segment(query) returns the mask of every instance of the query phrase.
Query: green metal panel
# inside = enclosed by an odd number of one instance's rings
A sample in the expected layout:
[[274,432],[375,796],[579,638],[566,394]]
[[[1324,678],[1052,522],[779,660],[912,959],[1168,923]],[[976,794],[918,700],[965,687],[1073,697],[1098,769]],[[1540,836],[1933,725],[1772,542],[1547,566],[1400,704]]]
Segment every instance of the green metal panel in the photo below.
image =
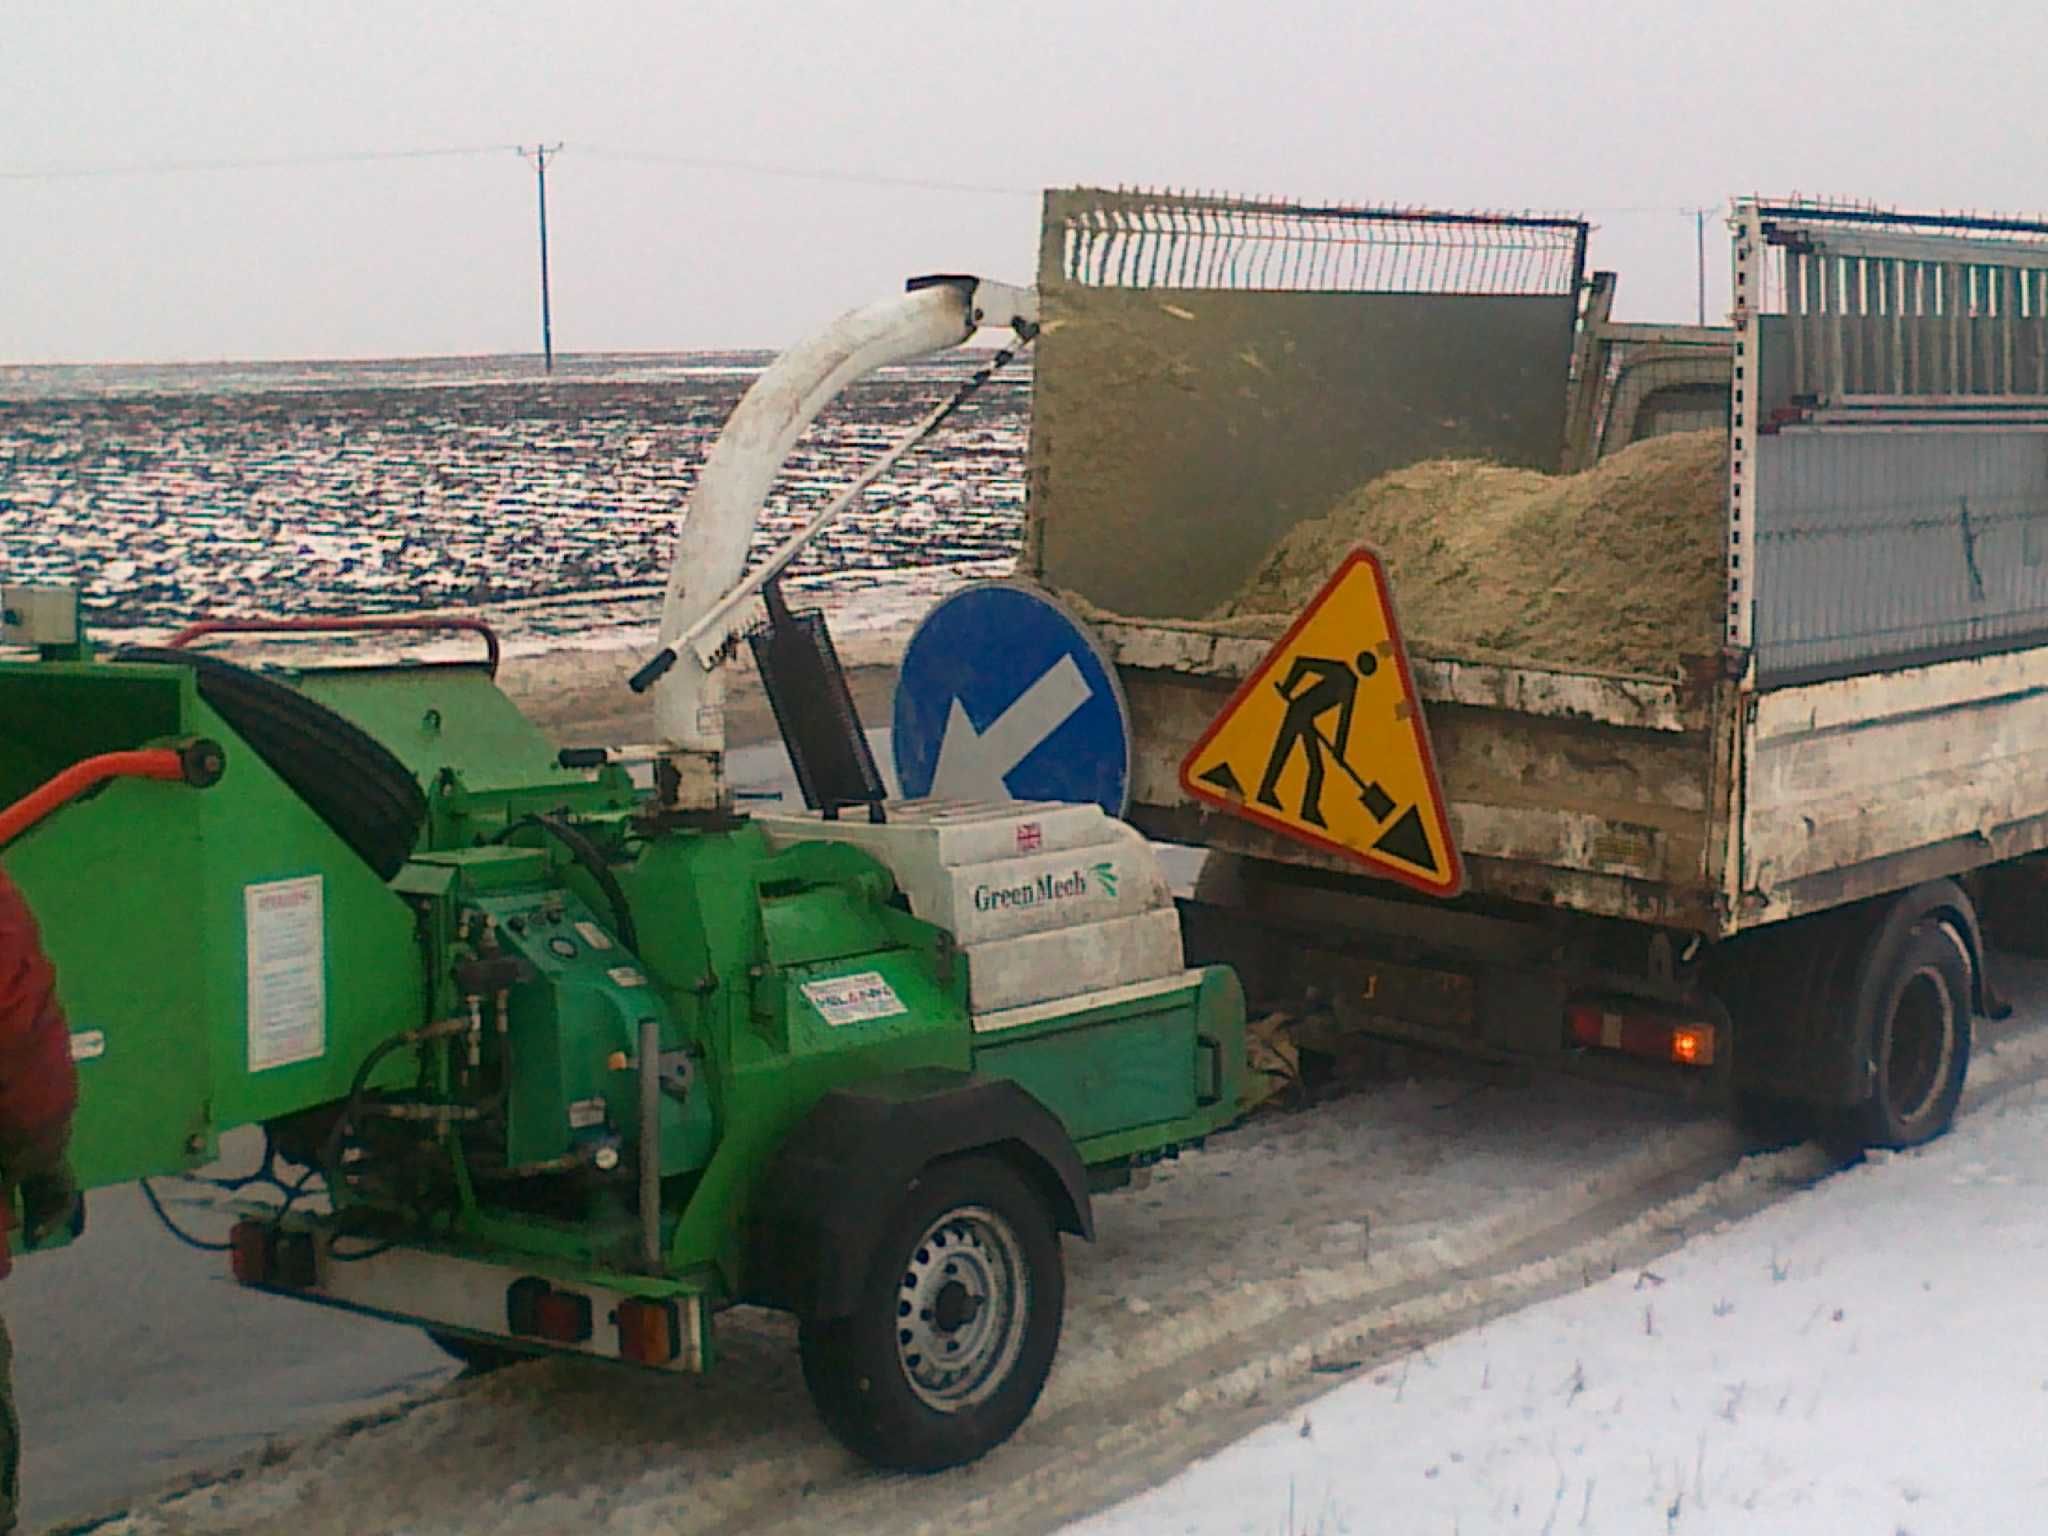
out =
[[542,886],[549,878],[548,860],[543,850],[527,847],[488,846],[477,848],[430,851],[418,854],[408,867],[421,870],[450,869],[457,877],[460,890],[475,894]]
[[482,666],[436,664],[389,667],[342,667],[281,673],[277,676],[363,729],[400,759],[429,793],[430,819],[423,846],[438,848],[465,846],[498,833],[527,813],[595,812],[628,808],[644,799],[623,768],[563,769],[551,742],[506,696]]
[[[508,1162],[519,1165],[541,1164],[568,1155],[578,1145],[614,1136],[628,1147],[638,1144],[638,1069],[613,1070],[614,1056],[637,1059],[640,1023],[649,1017],[660,1023],[663,1051],[680,1050],[685,1043],[662,996],[641,965],[577,897],[537,883],[524,894],[477,899],[476,906],[497,919],[499,942],[533,966],[538,980],[515,989],[510,1000],[508,1049],[514,1069],[508,1108]],[[711,1155],[715,1132],[707,1095],[697,1090],[681,1102],[664,1095],[661,1120],[662,1172],[668,1176],[701,1168]]]
[[1197,1110],[1196,1010],[1192,993],[1182,993],[1080,1024],[1065,1021],[1028,1031],[1028,1038],[982,1037],[973,1056],[976,1072],[1012,1078],[1055,1113],[1076,1142],[1109,1132],[1181,1120]]
[[187,676],[159,667],[0,662],[0,804],[9,804],[62,769],[90,756],[178,734],[194,691]]
[[[189,877],[201,861],[200,819],[192,790],[130,780],[114,784],[1,851],[0,858],[37,917],[57,972],[59,996],[74,1034],[81,1094],[72,1144],[73,1165],[87,1187],[181,1169],[202,1160],[216,1129],[211,1107],[217,1030],[209,1026],[213,992],[220,983],[206,961],[206,909]],[[175,882],[163,877],[168,868],[181,871]]]
[[558,768],[555,749],[543,732],[519,711],[482,665],[432,665],[308,669],[284,675],[299,691],[339,713],[376,738],[427,783],[445,769],[454,771],[474,790],[521,787],[556,779],[580,783],[584,777]]
[[[659,925],[643,919],[642,957],[664,983],[686,999],[682,1011],[701,1050],[718,1121],[718,1147],[670,1235],[669,1260],[678,1268],[714,1263],[732,1294],[743,1291],[743,1228],[755,1180],[794,1123],[830,1088],[918,1065],[966,1067],[968,1050],[964,967],[941,965],[938,931],[887,905],[895,887],[885,868],[845,845],[809,844],[771,855],[758,829],[744,824],[732,832],[683,836],[656,841],[622,877],[636,913],[662,913]],[[824,1022],[803,986],[874,971],[896,993],[905,1010],[836,1027]]]
[[[59,973],[59,995],[75,1031],[87,1035],[75,1145],[79,1176],[93,1186],[204,1162],[218,1132],[339,1098],[375,1042],[422,1021],[422,965],[407,907],[197,696],[186,668],[81,664],[0,665],[0,687],[18,780],[7,786],[10,798],[82,755],[201,735],[223,744],[227,771],[211,789],[122,780],[57,812],[0,853],[37,916]],[[291,1040],[258,1033],[250,1016],[249,893],[292,881],[316,881],[321,919],[298,970],[270,968],[270,987],[316,984],[321,1005],[304,1010],[308,1028]],[[266,1015],[273,1021],[299,1011],[281,1006]],[[258,917],[255,932],[277,931],[273,921]]]

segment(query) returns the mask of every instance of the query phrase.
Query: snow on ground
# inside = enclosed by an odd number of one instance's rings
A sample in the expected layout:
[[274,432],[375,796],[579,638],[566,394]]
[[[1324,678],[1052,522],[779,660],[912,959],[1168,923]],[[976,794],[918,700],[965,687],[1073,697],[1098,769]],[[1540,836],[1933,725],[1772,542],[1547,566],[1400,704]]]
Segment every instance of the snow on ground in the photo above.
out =
[[1899,1533],[2010,1532],[2048,1528],[2048,1321],[2040,1278],[2048,1264],[2048,1092],[2035,1086],[1963,1121],[1950,1138],[1910,1154],[1880,1155],[1731,1229],[1697,1239],[1664,1259],[1426,1349],[1320,1398],[1148,1494],[1070,1528],[1069,1536],[1182,1533],[1671,1532]]
[[[104,1536],[274,1532],[539,1536],[574,1529],[627,1533],[1043,1532],[1168,1476],[1276,1412],[1307,1401],[1247,1450],[1217,1461],[1223,1484],[1179,1483],[1082,1531],[1544,1531],[1599,1530],[1664,1530],[1671,1499],[1685,1492],[1671,1530],[2022,1529],[2026,1521],[1957,1526],[1954,1481],[1906,1454],[1947,1423],[2003,1471],[1977,1492],[2017,1500],[2042,1461],[2015,1454],[2048,1406],[2039,1329],[2017,1321],[1982,1376],[1984,1405],[1951,1392],[1942,1362],[1974,1370],[1987,1341],[1965,1299],[1995,1299],[1998,1279],[1971,1281],[1972,1263],[2022,1275],[2043,1228],[1989,1226],[2037,1203],[2048,1157],[2009,1150],[2048,1125],[2048,1098],[2022,1099],[2048,1062],[2048,967],[2015,978],[2016,1018],[1987,1027],[1957,1149],[2011,1118],[2011,1133],[1943,1164],[1945,1148],[1852,1172],[1837,1182],[1866,1192],[1852,1216],[1831,1219],[1826,1196],[1799,1195],[1731,1238],[1674,1247],[1735,1213],[1773,1206],[1827,1171],[1810,1147],[1748,1155],[1723,1120],[1664,1101],[1547,1077],[1526,1082],[1391,1080],[1308,1110],[1268,1114],[1097,1206],[1098,1242],[1070,1245],[1067,1330],[1046,1396],[1016,1438],[977,1464],[927,1479],[874,1474],[829,1440],[804,1399],[788,1320],[742,1310],[721,1320],[722,1365],[703,1381],[652,1380],[582,1361],[545,1361],[435,1391],[353,1430],[280,1447],[231,1478],[133,1509]],[[1806,1477],[1818,1512],[1845,1487],[1874,1489],[1910,1518],[1772,1527],[1763,1486],[1795,1492]],[[1870,1411],[1871,1438],[1923,1499],[1913,1507],[1881,1470],[1848,1471],[1857,1395],[1890,1370],[1904,1406]],[[1900,1269],[1896,1307],[1860,1278],[1864,1259]],[[1504,1313],[1612,1274],[1615,1278],[1518,1322]],[[1343,1396],[1316,1396],[1322,1383],[1374,1371]],[[1338,1406],[1358,1402],[1381,1416],[1353,1426]]]

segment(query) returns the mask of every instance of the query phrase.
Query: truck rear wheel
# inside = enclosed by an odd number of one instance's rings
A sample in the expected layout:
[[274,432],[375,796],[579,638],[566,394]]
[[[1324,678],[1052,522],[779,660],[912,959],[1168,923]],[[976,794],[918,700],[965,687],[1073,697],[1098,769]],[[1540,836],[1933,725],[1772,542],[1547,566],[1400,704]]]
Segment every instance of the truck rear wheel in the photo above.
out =
[[1852,1110],[1848,1129],[1860,1145],[1893,1148],[1917,1146],[1941,1134],[1951,1123],[1963,1086],[1970,1052],[1973,993],[1968,949],[1952,925],[1939,915],[1917,922],[1897,947],[1879,985],[1873,990],[1874,1008],[1858,1034],[1869,1042],[1870,1096]]
[[1010,1436],[1030,1413],[1049,1373],[1061,1330],[1064,1279],[1057,1232],[1045,1199],[1009,1163],[996,1156],[972,1154],[924,1168],[892,1215],[850,1315],[803,1322],[799,1338],[805,1380],[822,1419],[837,1439],[868,1460],[897,1470],[932,1471],[974,1460]]

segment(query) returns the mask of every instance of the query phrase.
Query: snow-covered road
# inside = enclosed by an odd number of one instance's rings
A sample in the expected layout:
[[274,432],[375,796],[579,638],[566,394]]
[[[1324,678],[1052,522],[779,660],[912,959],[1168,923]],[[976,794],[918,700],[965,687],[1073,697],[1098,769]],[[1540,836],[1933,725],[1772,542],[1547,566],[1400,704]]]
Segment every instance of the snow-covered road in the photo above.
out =
[[[572,1362],[545,1362],[451,1385],[352,1432],[316,1437],[235,1477],[138,1510],[109,1529],[124,1532],[546,1532],[1046,1530],[1152,1485],[1279,1413],[1298,1437],[1298,1406],[1343,1381],[1522,1306],[1618,1274],[1626,1288],[1646,1266],[1665,1276],[1684,1238],[1777,1202],[1828,1172],[1811,1148],[1744,1156],[1732,1129],[1715,1117],[1585,1084],[1548,1079],[1522,1083],[1434,1080],[1384,1082],[1309,1111],[1267,1115],[1163,1171],[1150,1187],[1101,1200],[1098,1243],[1070,1246],[1069,1322],[1060,1360],[1040,1409],[1014,1441],[976,1466],[924,1480],[880,1475],[858,1465],[824,1436],[801,1393],[790,1327],[774,1316],[743,1314],[726,1319],[724,1363],[710,1379],[676,1384]],[[1987,1030],[1970,1113],[2039,1075],[2048,1061],[2048,975],[2022,977],[2020,1014]],[[1257,1529],[1280,1529],[1285,1505],[1268,1500],[1246,1516]],[[1328,1446],[1334,1462],[1371,1462],[1358,1439]],[[1618,1330],[1642,1327],[1642,1307],[1631,1291]],[[1297,1530],[1316,1530],[1314,1503],[1297,1505]]]
[[1906,1536],[2048,1529],[2048,1326],[2041,1277],[2048,1264],[2048,1090],[2037,1084],[1966,1119],[1948,1139],[1912,1154],[1878,1157],[1657,1261],[1408,1356],[1291,1413],[1156,1491],[1073,1527],[1072,1536],[1486,1532],[1893,1533]]

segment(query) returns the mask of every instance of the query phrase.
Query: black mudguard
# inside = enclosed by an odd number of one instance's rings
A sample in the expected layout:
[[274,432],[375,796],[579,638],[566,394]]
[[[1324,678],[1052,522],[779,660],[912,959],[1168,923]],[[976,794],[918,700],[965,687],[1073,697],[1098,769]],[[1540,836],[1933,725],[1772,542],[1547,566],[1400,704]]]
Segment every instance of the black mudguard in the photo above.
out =
[[1058,1118],[1014,1081],[929,1067],[826,1093],[784,1141],[757,1192],[750,1221],[748,1299],[819,1321],[851,1312],[884,1225],[923,1169],[935,1161],[975,1151],[1004,1155],[1043,1192],[1057,1228],[1092,1240],[1093,1228],[1085,1167]]

